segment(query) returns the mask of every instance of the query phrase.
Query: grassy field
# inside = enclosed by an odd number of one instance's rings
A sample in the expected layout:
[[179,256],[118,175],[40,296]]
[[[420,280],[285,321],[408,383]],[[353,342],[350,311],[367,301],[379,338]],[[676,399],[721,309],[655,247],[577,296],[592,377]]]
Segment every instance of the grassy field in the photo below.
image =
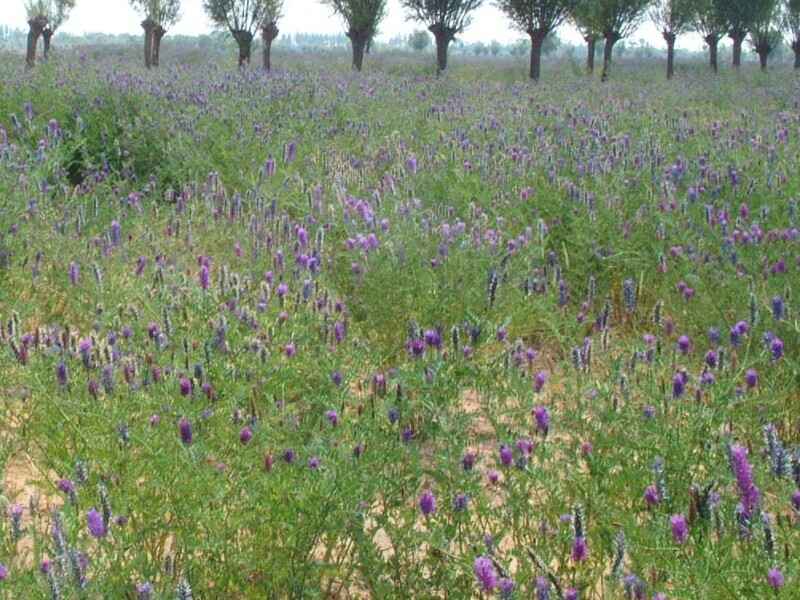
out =
[[542,84],[524,82],[525,64],[469,60],[438,80],[417,59],[377,56],[362,76],[349,73],[346,57],[280,57],[280,70],[268,75],[193,55],[172,57],[160,71],[144,72],[132,50],[105,56],[87,49],[27,72],[6,55],[0,69],[0,598],[422,598],[797,598],[800,584],[800,276],[800,79],[788,69],[713,76],[695,64],[665,83],[661,64],[621,65],[607,85],[585,76],[574,63],[547,64]]

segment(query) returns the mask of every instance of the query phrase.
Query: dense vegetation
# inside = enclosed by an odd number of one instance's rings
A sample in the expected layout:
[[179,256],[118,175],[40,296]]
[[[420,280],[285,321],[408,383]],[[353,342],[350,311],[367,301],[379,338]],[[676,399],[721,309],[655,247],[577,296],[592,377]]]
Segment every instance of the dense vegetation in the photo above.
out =
[[522,85],[517,67],[458,64],[445,79],[423,73],[416,63],[379,56],[368,74],[352,75],[344,62],[295,59],[269,74],[209,59],[191,64],[176,55],[157,72],[138,67],[138,54],[121,58],[64,55],[25,73],[19,61],[0,61],[0,358],[0,505],[0,598],[192,598],[378,597],[659,598],[794,597],[800,575],[800,453],[798,326],[800,87],[789,71],[724,73],[714,79],[698,64],[667,83],[656,68],[619,64],[613,87],[584,75],[580,66],[557,65],[545,85]]

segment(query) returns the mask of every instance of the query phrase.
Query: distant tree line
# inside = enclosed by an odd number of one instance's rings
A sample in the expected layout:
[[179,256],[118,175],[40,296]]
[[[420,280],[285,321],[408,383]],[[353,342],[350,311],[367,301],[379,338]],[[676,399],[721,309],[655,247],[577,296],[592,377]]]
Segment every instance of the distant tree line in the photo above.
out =
[[[706,43],[710,68],[716,73],[719,68],[719,42],[727,36],[732,41],[732,66],[737,69],[741,65],[743,47],[746,41],[758,57],[762,69],[766,70],[770,57],[786,38],[795,55],[794,66],[800,70],[800,0],[400,0],[409,18],[425,26],[404,40],[415,51],[424,51],[435,42],[437,73],[447,70],[449,48],[471,23],[471,15],[486,1],[491,1],[508,19],[513,27],[529,38],[530,67],[529,76],[534,81],[540,79],[542,58],[558,39],[556,33],[563,24],[570,23],[578,28],[586,44],[586,70],[593,73],[599,43],[602,47],[602,80],[609,78],[615,47],[648,19],[657,26],[666,44],[666,77],[674,77],[677,38],[689,32],[698,32]],[[259,35],[262,42],[262,68],[268,72],[271,68],[271,49],[280,32],[278,26],[284,10],[284,0],[202,0],[206,13],[217,28],[228,33],[237,44],[239,67],[249,66],[254,39]],[[344,22],[343,36],[317,36],[309,34],[298,43],[334,47],[346,40],[352,51],[352,67],[360,72],[386,13],[386,0],[319,0]],[[28,21],[26,44],[26,65],[34,67],[38,43],[42,39],[44,60],[49,56],[52,37],[74,8],[76,0],[24,0]],[[143,18],[144,44],[144,63],[147,68],[159,67],[161,40],[180,18],[181,0],[128,0]],[[476,54],[499,54],[503,47],[497,42],[472,45]],[[516,44],[514,54],[523,47]]]

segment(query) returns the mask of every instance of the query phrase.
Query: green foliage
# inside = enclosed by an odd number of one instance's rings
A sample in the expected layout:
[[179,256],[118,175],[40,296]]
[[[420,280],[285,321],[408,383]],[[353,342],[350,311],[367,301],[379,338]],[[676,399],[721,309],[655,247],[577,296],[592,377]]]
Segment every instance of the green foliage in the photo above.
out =
[[471,13],[482,5],[483,0],[400,0],[403,6],[412,18],[428,25],[430,29],[436,36],[437,32],[451,40],[465,29],[470,23]]
[[410,48],[417,52],[421,52],[427,50],[431,44],[430,34],[424,30],[417,30],[410,35],[408,39],[408,44]]

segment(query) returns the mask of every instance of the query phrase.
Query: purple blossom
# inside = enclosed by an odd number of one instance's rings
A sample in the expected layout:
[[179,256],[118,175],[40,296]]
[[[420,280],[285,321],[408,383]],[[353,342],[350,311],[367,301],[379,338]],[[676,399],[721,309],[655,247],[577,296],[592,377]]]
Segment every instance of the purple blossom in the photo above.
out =
[[760,492],[753,481],[752,468],[748,460],[748,452],[746,448],[737,444],[730,447],[730,455],[731,467],[736,479],[740,499],[744,516],[748,519],[752,518],[760,503]]
[[200,287],[204,290],[208,290],[210,285],[210,271],[208,266],[202,265],[200,268],[198,275],[198,279]]
[[747,387],[751,389],[757,387],[759,378],[756,369],[748,369],[745,375],[745,380]]
[[533,386],[535,392],[537,393],[541,392],[542,389],[547,381],[548,377],[547,373],[543,371],[538,371],[534,377]]
[[459,493],[454,497],[453,502],[453,510],[456,512],[462,512],[466,510],[468,506],[469,502],[469,496],[463,493]]
[[685,391],[685,387],[686,379],[682,373],[677,373],[673,378],[672,392],[673,398],[677,399],[681,397]]
[[577,563],[585,561],[588,557],[589,551],[587,542],[585,536],[579,536],[574,539],[572,547],[571,556],[573,562]]
[[253,432],[251,428],[246,426],[241,429],[239,434],[240,444],[244,445],[248,444],[251,440],[253,436]]
[[770,343],[770,351],[772,355],[773,360],[777,361],[783,357],[784,353],[784,343],[780,338],[774,337]]
[[336,427],[339,421],[339,417],[336,410],[328,410],[325,414],[325,418],[327,419],[331,426]]
[[188,396],[192,393],[193,389],[193,382],[188,378],[184,376],[180,378],[179,383],[180,392],[182,396]]
[[498,577],[497,572],[491,560],[483,555],[475,559],[473,568],[476,577],[481,587],[482,591],[491,592],[495,590],[498,586]]
[[462,466],[464,471],[471,471],[475,464],[476,458],[476,454],[468,451],[464,453],[461,460]]
[[510,446],[503,444],[505,445],[501,445],[499,452],[499,457],[502,465],[506,467],[510,466],[513,462],[513,451]]
[[782,588],[785,584],[785,579],[783,573],[777,568],[772,568],[768,570],[767,579],[769,586],[776,590]]
[[136,585],[137,600],[151,600],[153,596],[153,586],[148,582],[144,582]]
[[643,497],[648,507],[653,507],[657,505],[661,502],[661,498],[656,486],[654,485],[649,485],[645,490]]
[[99,539],[105,537],[107,534],[107,528],[102,516],[96,509],[92,508],[87,514],[87,522],[89,531],[92,536]]
[[535,583],[536,595],[537,600],[550,600],[550,584],[547,578],[543,576],[538,576]]
[[550,420],[549,410],[543,406],[537,406],[532,410],[532,414],[534,417],[538,431],[542,433],[546,436],[549,432]]
[[507,577],[505,577],[500,579],[498,584],[500,592],[500,595],[503,600],[507,600],[511,598],[515,589],[515,584],[513,580]]
[[429,490],[424,490],[420,496],[418,501],[419,507],[423,515],[427,517],[436,512],[436,500],[434,494]]
[[193,433],[191,424],[187,418],[184,417],[180,419],[178,426],[180,437],[184,445],[191,445],[193,441]]
[[678,514],[671,516],[670,521],[672,536],[676,544],[684,544],[688,538],[689,532],[688,524],[685,517],[681,514]]
[[69,280],[72,285],[77,285],[79,281],[80,275],[80,266],[74,262],[70,262],[68,269],[68,276]]

